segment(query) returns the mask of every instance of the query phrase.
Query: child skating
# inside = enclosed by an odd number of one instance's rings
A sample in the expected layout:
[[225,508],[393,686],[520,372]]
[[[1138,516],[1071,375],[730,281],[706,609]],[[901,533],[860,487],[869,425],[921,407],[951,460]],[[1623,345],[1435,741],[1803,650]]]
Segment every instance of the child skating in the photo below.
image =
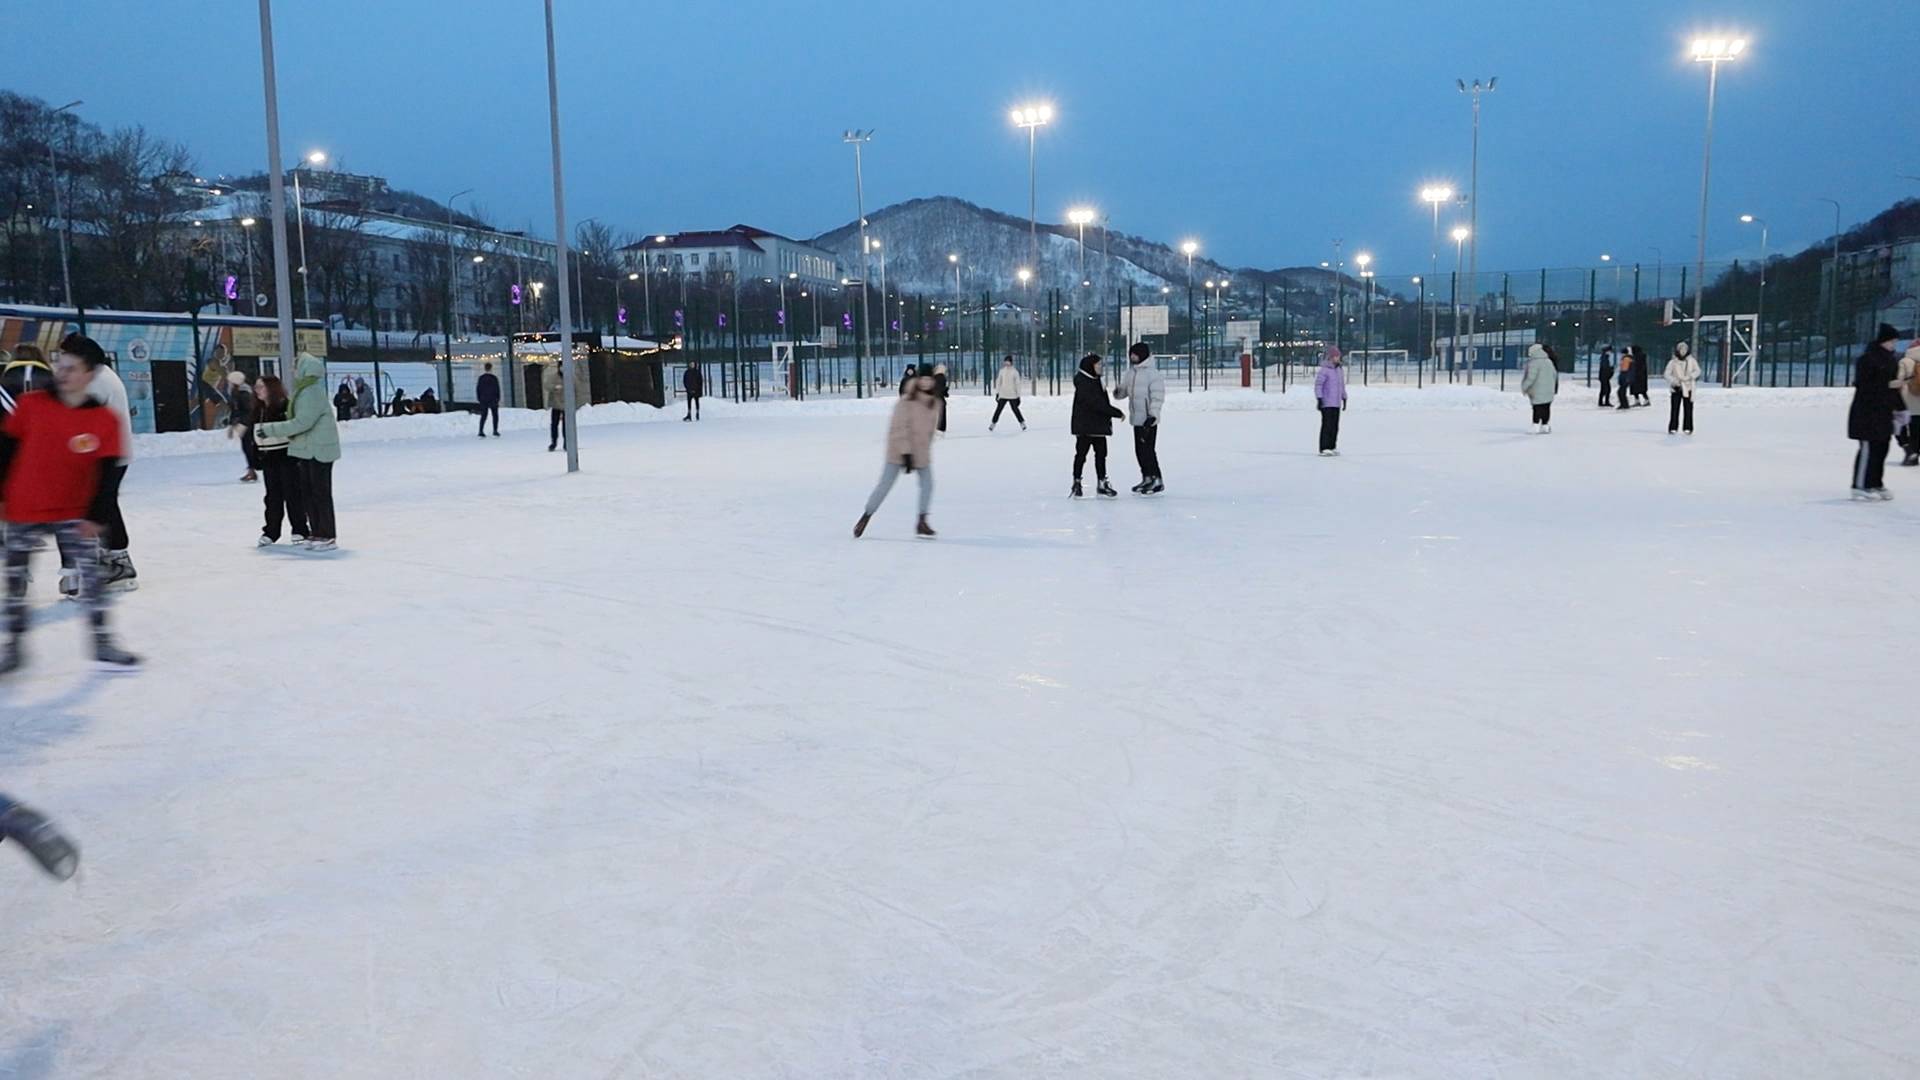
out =
[[1346,377],[1341,353],[1337,346],[1329,346],[1315,375],[1314,386],[1315,399],[1321,418],[1319,449],[1319,456],[1338,456],[1337,444],[1341,414],[1347,403]]

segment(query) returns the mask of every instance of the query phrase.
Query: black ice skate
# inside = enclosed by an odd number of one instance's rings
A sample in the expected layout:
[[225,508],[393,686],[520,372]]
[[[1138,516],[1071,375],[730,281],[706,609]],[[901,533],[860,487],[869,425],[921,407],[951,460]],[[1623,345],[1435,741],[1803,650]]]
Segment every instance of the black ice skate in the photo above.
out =
[[862,537],[870,521],[871,515],[867,514],[863,514],[857,522],[853,530],[853,536],[857,539]]
[[72,877],[79,865],[78,848],[40,814],[19,804],[0,798],[0,841],[12,839],[31,855],[49,875],[63,881]]
[[138,588],[137,573],[126,550],[104,552],[101,558],[100,572],[101,576],[99,588],[103,591],[131,591]]
[[1163,493],[1165,489],[1163,481],[1158,477],[1153,477],[1141,493],[1142,495],[1155,495]]
[[1096,492],[1103,497],[1113,498],[1117,497],[1117,492],[1105,478],[1100,478],[1097,483]]
[[1075,479],[1070,492],[1070,498],[1079,498],[1083,497],[1083,492],[1082,483],[1079,479]]
[[916,535],[921,538],[930,539],[934,538],[938,535],[930,525],[925,515],[921,515],[918,519],[916,527]]
[[129,672],[137,670],[141,662],[139,657],[117,646],[108,634],[100,633],[95,635],[94,646],[94,658],[96,667],[102,670],[117,672]]

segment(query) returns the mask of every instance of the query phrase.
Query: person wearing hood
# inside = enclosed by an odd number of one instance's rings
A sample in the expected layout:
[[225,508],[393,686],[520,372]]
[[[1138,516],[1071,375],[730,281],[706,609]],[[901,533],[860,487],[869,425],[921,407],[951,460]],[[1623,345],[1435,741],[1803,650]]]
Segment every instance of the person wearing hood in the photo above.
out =
[[421,414],[440,414],[443,409],[435,391],[430,387],[422,392],[415,405],[414,411]]
[[990,432],[994,430],[1003,410],[1010,407],[1022,430],[1026,430],[1027,426],[1020,408],[1022,387],[1021,378],[1011,355],[1005,355],[1003,364],[994,381],[996,405],[989,427]]
[[1076,438],[1071,498],[1083,497],[1082,477],[1085,461],[1090,449],[1094,456],[1098,495],[1117,498],[1117,491],[1110,486],[1107,473],[1107,440],[1112,432],[1112,420],[1126,415],[1112,405],[1101,377],[1102,357],[1090,353],[1081,360],[1075,376],[1075,391],[1071,414],[1071,432]]
[[1615,372],[1613,351],[1610,346],[1602,350],[1598,375],[1599,389],[1599,407],[1606,408],[1611,405],[1611,387]]
[[1901,421],[1905,440],[1903,466],[1909,467],[1920,465],[1920,338],[1915,338],[1898,363],[1895,385],[1902,399],[1903,411]]
[[125,472],[122,462],[129,441],[120,417],[95,394],[99,345],[78,333],[63,339],[54,368],[55,392],[33,391],[19,397],[0,434],[0,502],[5,517],[6,617],[8,637],[0,656],[0,676],[16,671],[24,662],[24,639],[28,626],[27,582],[30,554],[49,536],[78,577],[78,596],[87,608],[94,660],[102,668],[124,671],[138,667],[139,658],[117,647],[108,626],[108,600],[102,581],[108,566],[98,553],[99,538],[111,528],[117,485]]
[[1341,414],[1347,403],[1346,377],[1341,353],[1337,346],[1329,346],[1315,374],[1314,393],[1321,420],[1319,442],[1319,456],[1338,456],[1337,443]]
[[257,434],[260,439],[287,439],[286,453],[298,474],[298,485],[308,527],[306,551],[331,552],[338,546],[331,471],[341,455],[337,426],[324,390],[325,362],[308,353],[300,353],[295,366],[296,379],[287,420],[258,425]]
[[373,390],[362,377],[356,377],[354,381],[355,395],[354,419],[374,418],[376,411],[375,397]]
[[1894,417],[1905,405],[1893,384],[1899,368],[1890,345],[1901,336],[1892,325],[1881,324],[1870,346],[1857,360],[1854,382],[1854,393],[1849,413],[1848,434],[1858,445],[1853,474],[1852,497],[1857,500],[1891,500],[1892,494],[1884,487],[1884,466],[1893,433]]
[[1559,371],[1549,347],[1542,343],[1537,342],[1529,346],[1521,380],[1521,391],[1531,403],[1533,431],[1537,434],[1550,434],[1551,405],[1557,393]]
[[350,382],[343,379],[338,390],[332,399],[336,415],[336,421],[342,423],[348,422],[352,418],[356,402],[356,396]]
[[1643,349],[1636,345],[1633,352],[1634,358],[1632,386],[1637,405],[1645,407],[1651,407],[1649,392],[1650,365]]
[[860,538],[900,475],[918,471],[919,494],[916,536],[931,539],[937,535],[928,522],[933,485],[931,446],[938,419],[939,403],[932,373],[929,369],[907,382],[893,409],[889,425],[883,471],[853,530],[854,538]]
[[899,385],[899,395],[905,396],[916,380],[920,377],[920,373],[915,365],[909,365],[905,366]]
[[1665,368],[1664,378],[1670,389],[1670,413],[1669,434],[1674,434],[1681,430],[1684,416],[1684,433],[1691,436],[1694,432],[1694,391],[1702,372],[1699,362],[1692,354],[1690,342],[1680,341],[1675,344],[1672,355]]
[[937,363],[933,369],[933,376],[936,396],[939,402],[937,430],[943,436],[947,430],[947,407],[949,392],[949,380],[945,363]]
[[1129,348],[1129,368],[1122,376],[1113,396],[1128,401],[1128,418],[1133,431],[1136,457],[1141,473],[1141,482],[1130,489],[1137,494],[1147,495],[1163,493],[1164,487],[1157,451],[1157,437],[1166,395],[1165,377],[1152,362],[1150,347],[1144,342],[1137,342]]
[[249,483],[257,481],[260,462],[256,441],[252,431],[257,409],[253,390],[248,384],[245,372],[235,369],[228,373],[227,380],[229,387],[228,438],[238,436],[247,467],[241,481]]

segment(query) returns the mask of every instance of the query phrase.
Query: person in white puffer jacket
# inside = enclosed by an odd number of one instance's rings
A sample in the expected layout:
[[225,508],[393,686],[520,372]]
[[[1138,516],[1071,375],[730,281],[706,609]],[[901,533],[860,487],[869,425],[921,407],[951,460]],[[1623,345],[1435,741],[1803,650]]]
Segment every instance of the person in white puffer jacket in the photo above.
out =
[[1157,454],[1157,437],[1166,395],[1166,380],[1151,360],[1151,348],[1144,342],[1136,342],[1129,350],[1130,364],[1114,393],[1114,398],[1129,401],[1129,420],[1133,430],[1137,462],[1142,474],[1142,481],[1131,489],[1136,494],[1148,495],[1162,493],[1164,489],[1161,467]]
[[1528,347],[1526,360],[1521,381],[1521,391],[1531,403],[1532,430],[1537,434],[1550,434],[1551,408],[1558,389],[1558,369],[1548,346],[1537,342]]
[[1028,428],[1020,407],[1022,386],[1020,375],[1014,364],[1014,358],[1007,354],[994,382],[996,405],[989,427],[990,432],[994,430],[1003,410],[1010,407],[1022,430]]
[[1920,373],[1920,338],[1911,343],[1898,365],[1896,387],[1900,392],[1905,409],[1901,415],[1896,417],[1896,422],[1901,425],[1897,430],[1902,433],[1905,456],[1901,465],[1908,467],[1920,465],[1920,395],[1914,391],[1916,373]]
[[1703,372],[1697,358],[1693,356],[1689,342],[1680,340],[1674,347],[1672,355],[1665,368],[1664,378],[1670,389],[1670,413],[1669,434],[1678,433],[1682,428],[1682,419],[1684,413],[1684,432],[1688,435],[1694,434],[1694,389]]

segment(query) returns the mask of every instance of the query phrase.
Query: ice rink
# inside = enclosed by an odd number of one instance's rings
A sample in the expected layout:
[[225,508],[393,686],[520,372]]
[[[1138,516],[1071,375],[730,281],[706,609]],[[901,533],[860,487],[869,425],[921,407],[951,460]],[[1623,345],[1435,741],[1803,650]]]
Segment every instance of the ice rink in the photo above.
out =
[[0,688],[0,789],[52,813],[84,848],[82,878],[59,887],[0,845],[0,1077],[427,1078],[1913,1077],[1920,1068],[1920,588],[1920,470],[1889,469],[1893,504],[1849,504],[1845,391],[1704,392],[1695,440],[1665,435],[1666,408],[1602,414],[1570,385],[1550,437],[1532,436],[1519,395],[1355,390],[1338,460],[1314,456],[1315,419],[1302,395],[1172,394],[1161,442],[1169,493],[1138,500],[1130,446],[1115,440],[1116,500],[1070,501],[1065,402],[1030,402],[1031,431],[986,432],[987,401],[956,399],[951,436],[935,446],[934,542],[912,539],[912,483],[898,487],[863,541],[849,532],[880,466],[886,403],[713,407],[706,422],[588,422],[579,476],[546,450],[544,416],[515,413],[507,439],[476,440],[456,418],[365,422],[424,437],[378,442],[352,430],[335,480],[342,551],[329,558],[255,547],[260,489],[238,484],[239,450],[198,435],[135,462],[125,494],[141,586],[115,608],[125,644],[148,659],[139,676],[94,676],[82,666],[80,612],[52,599],[52,562],[38,562],[29,670]]

